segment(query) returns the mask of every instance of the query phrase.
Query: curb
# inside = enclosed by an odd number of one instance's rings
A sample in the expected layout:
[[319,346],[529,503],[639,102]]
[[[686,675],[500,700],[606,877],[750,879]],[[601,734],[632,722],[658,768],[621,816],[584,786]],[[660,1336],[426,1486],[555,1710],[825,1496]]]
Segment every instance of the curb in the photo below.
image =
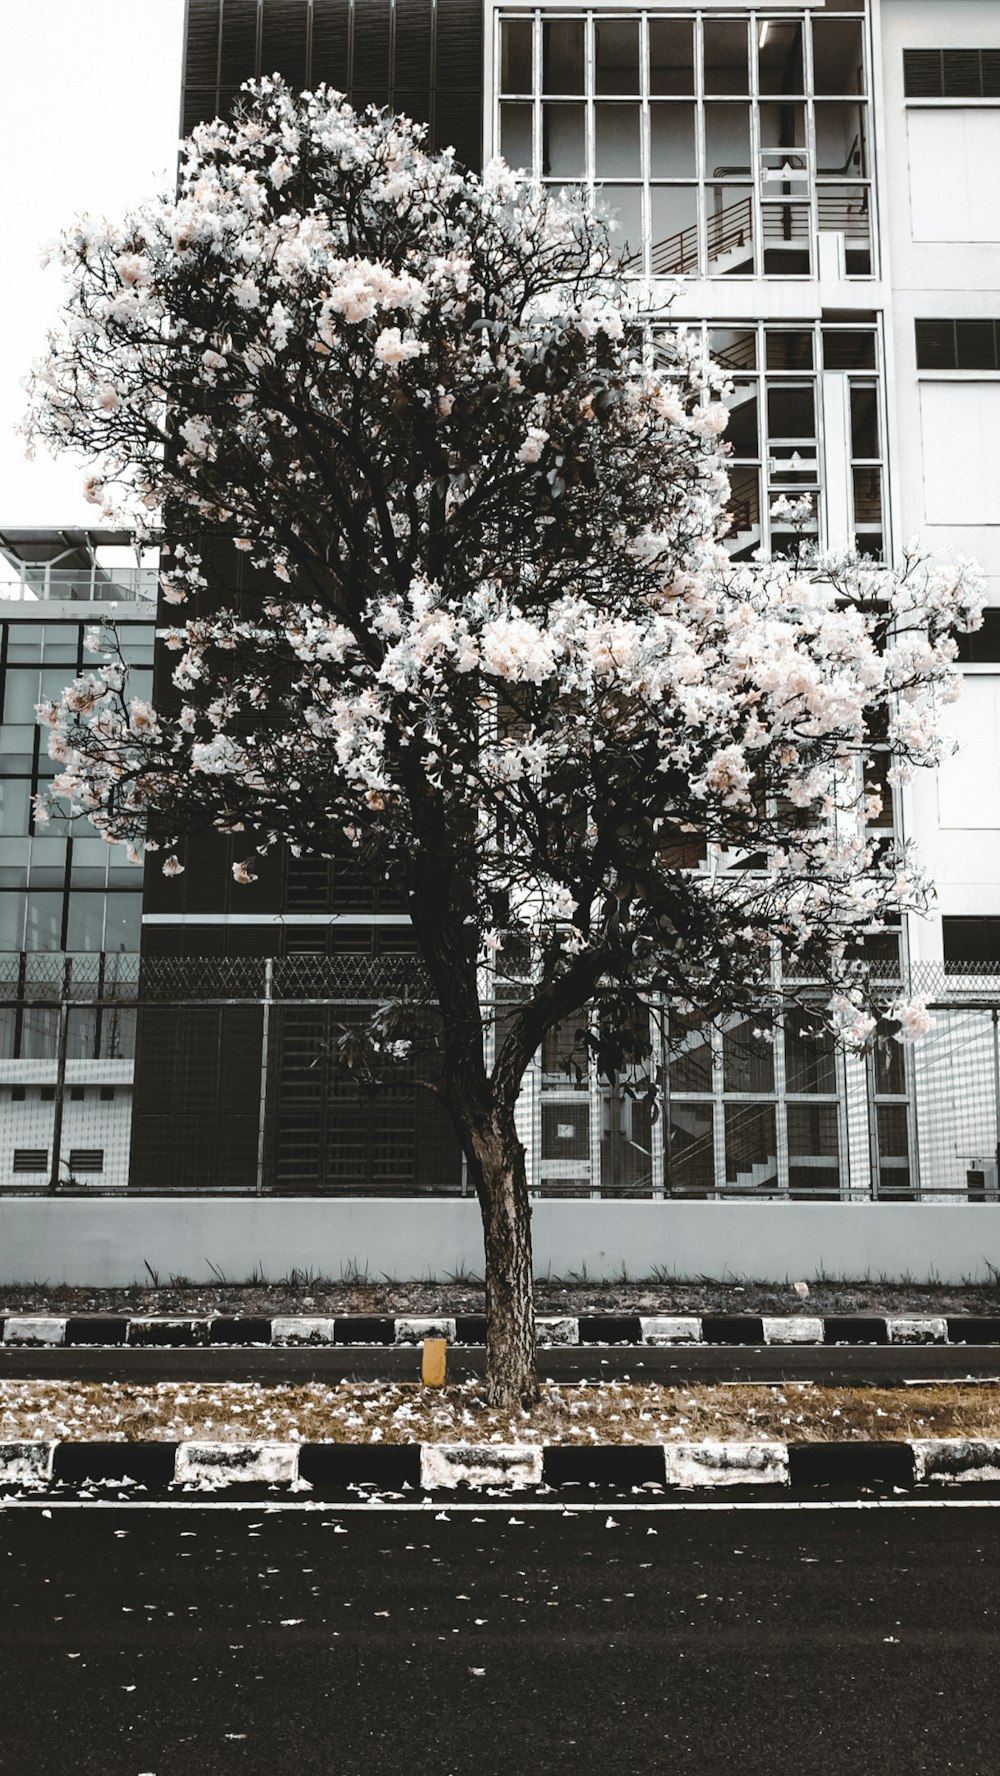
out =
[[669,1492],[744,1485],[804,1489],[833,1485],[890,1485],[901,1490],[927,1483],[1000,1482],[1000,1440],[931,1439],[914,1441],[789,1443],[768,1441],[603,1445],[523,1445],[170,1442],[0,1442],[0,1486],[31,1491],[64,1485],[203,1491],[236,1486],[283,1488],[294,1493],[364,1484],[390,1489],[523,1488],[571,1484],[661,1488]]
[[[418,1345],[426,1338],[443,1338],[455,1346],[482,1346],[486,1339],[486,1316],[369,1317],[275,1316],[270,1318],[221,1315],[209,1317],[48,1316],[10,1315],[0,1319],[2,1345],[9,1348],[66,1347],[192,1348],[214,1346],[292,1348],[313,1347]],[[943,1346],[1000,1344],[1000,1316],[872,1316],[868,1315],[776,1316],[718,1314],[697,1316],[596,1315],[540,1317],[537,1322],[538,1347],[602,1345],[649,1347],[697,1345],[752,1346],[831,1346],[844,1345]]]

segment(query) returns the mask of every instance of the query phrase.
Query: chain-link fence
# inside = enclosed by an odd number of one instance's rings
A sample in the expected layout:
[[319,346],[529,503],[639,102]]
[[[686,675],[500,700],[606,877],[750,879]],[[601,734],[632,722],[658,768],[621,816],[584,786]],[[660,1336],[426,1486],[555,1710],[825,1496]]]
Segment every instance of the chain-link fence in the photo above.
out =
[[[434,1009],[419,964],[412,956],[294,956],[282,960],[30,954],[0,956],[0,1190],[378,1195],[464,1194],[468,1188],[458,1139],[436,1090]],[[1000,1110],[1000,974],[964,966],[961,975],[936,965],[913,968],[905,989],[925,996],[935,1015],[930,1034],[912,1048],[889,1038],[861,1057],[838,1048],[817,1009],[794,1007],[776,1020],[704,1027],[666,1009],[652,1020],[655,1090],[641,1078],[609,1085],[587,1065],[586,1012],[551,1032],[525,1077],[517,1114],[532,1190],[540,1196],[730,1198],[996,1200]],[[389,1000],[407,1002],[423,1035],[390,1062],[389,1040],[408,1023],[382,1024],[380,1049],[365,1039],[374,1013]],[[888,1002],[903,984],[888,978],[878,984]],[[492,1017],[484,1005],[484,1039],[490,1052]]]

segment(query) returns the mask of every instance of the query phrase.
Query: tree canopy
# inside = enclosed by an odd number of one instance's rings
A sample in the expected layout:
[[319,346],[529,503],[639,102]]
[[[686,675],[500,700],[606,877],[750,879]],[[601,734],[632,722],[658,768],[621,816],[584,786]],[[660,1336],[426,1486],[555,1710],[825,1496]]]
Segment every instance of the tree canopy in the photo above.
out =
[[[346,844],[405,891],[420,949],[446,1020],[445,1089],[473,1164],[473,1124],[511,1110],[526,1063],[553,1022],[596,1000],[600,1064],[614,1069],[633,1053],[637,1010],[665,997],[707,1014],[751,1008],[773,990],[779,953],[786,977],[825,981],[832,1018],[861,1039],[869,1014],[839,978],[842,957],[859,935],[927,897],[915,859],[877,838],[876,746],[893,781],[941,757],[940,709],[957,691],[955,631],[977,623],[981,586],[970,564],[942,568],[911,552],[898,574],[852,556],[734,564],[725,553],[725,379],[686,332],[643,310],[599,217],[495,162],[479,177],[424,149],[420,128],[384,113],[359,116],[332,90],[294,96],[277,78],[248,87],[240,116],[200,127],[185,145],[177,191],[113,223],[83,218],[58,250],[70,284],[65,316],[34,376],[34,436],[88,457],[90,496],[104,515],[163,536],[162,598],[175,608],[173,692],[155,708],[133,697],[113,649],[42,713],[60,769],[54,791],[113,841],[161,851],[171,873],[180,834],[201,824],[246,837],[236,879],[252,880],[255,855],[280,840],[328,856]],[[483,966],[509,981],[503,1037],[487,1071],[479,1010]],[[224,546],[233,564],[231,591],[210,586],[206,565]],[[901,1005],[902,1024],[915,1032],[923,1014]]]

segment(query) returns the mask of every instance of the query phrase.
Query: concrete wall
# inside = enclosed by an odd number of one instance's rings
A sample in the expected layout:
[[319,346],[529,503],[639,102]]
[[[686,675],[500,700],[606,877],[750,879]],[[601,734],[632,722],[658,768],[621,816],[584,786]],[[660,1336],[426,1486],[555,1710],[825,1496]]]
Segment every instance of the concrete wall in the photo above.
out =
[[[231,1281],[246,1280],[254,1272],[276,1281],[294,1268],[335,1278],[355,1267],[373,1277],[435,1278],[483,1270],[478,1205],[468,1198],[413,1201],[366,1199],[324,1200],[205,1198],[192,1199],[0,1199],[0,1283],[65,1282],[80,1285],[149,1284],[148,1264],[164,1284],[177,1275],[202,1284],[213,1281],[212,1263]],[[647,1278],[656,1269],[680,1278],[731,1277],[776,1281],[830,1277],[958,1281],[989,1278],[989,1262],[1000,1270],[1000,1204],[613,1202],[541,1200],[533,1206],[536,1274]]]

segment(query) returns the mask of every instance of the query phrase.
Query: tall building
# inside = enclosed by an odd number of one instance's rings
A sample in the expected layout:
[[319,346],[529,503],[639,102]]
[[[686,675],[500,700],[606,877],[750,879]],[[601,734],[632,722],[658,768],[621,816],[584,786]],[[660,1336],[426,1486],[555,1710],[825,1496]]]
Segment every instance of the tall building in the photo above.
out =
[[134,1012],[104,1015],[82,1005],[63,1011],[64,988],[88,990],[135,975],[141,928],[142,874],[83,820],[36,823],[32,799],[59,767],[50,762],[34,709],[41,700],[58,696],[67,681],[88,664],[87,633],[113,620],[137,695],[150,694],[157,570],[137,563],[128,535],[100,530],[8,531],[0,534],[0,1069],[0,1183],[37,1188],[70,1182],[123,1189],[128,1176],[133,1065]]
[[[614,219],[634,273],[669,325],[686,324],[730,373],[731,551],[744,560],[790,543],[781,497],[810,496],[814,538],[893,561],[914,534],[936,551],[977,556],[990,578],[984,629],[964,643],[965,698],[949,716],[964,751],[940,772],[885,800],[882,828],[915,839],[940,891],[936,916],[872,940],[871,960],[953,1003],[915,1059],[901,1049],[853,1063],[794,1028],[763,1046],[746,1029],[693,1037],[671,1072],[660,1116],[571,1071],[557,1031],[525,1081],[522,1121],[533,1188],[545,1195],[996,1196],[1000,1109],[999,993],[973,980],[977,970],[1000,976],[1000,339],[1000,15],[990,0],[787,0],[515,5],[503,0],[188,0],[182,127],[228,108],[242,79],[279,70],[297,88],[329,81],[358,104],[389,104],[427,123],[433,146],[453,145],[468,165],[500,153],[547,184],[582,186]],[[329,1084],[324,1057],[332,1028],[357,1014],[414,951],[405,910],[384,887],[360,881],[350,862],[280,858],[252,889],[235,887],[222,840],[190,843],[179,878],[147,872],[141,944],[149,969],[187,969],[171,1003],[139,1011],[132,1187],[242,1188],[407,1193],[463,1189],[458,1148],[440,1112],[403,1083],[394,1098]],[[186,1006],[195,959],[228,965],[229,992]],[[237,558],[216,563],[221,585],[239,585]]]

